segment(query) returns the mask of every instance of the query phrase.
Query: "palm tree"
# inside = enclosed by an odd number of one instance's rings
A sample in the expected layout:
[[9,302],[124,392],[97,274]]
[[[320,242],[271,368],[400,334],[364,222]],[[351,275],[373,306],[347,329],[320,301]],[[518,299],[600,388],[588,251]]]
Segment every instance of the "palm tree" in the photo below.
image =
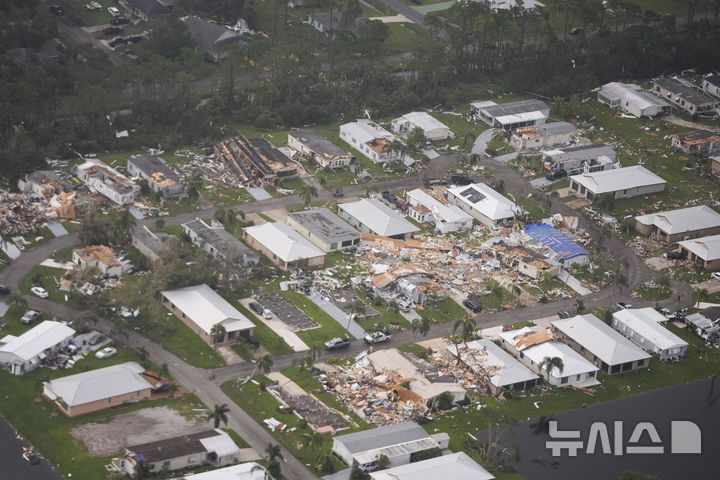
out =
[[305,445],[309,447],[314,453],[317,448],[321,446],[323,442],[323,437],[319,434],[313,431],[313,432],[306,433],[302,435]]
[[425,337],[429,331],[430,327],[430,319],[426,317],[420,317],[416,318],[411,322],[412,330],[415,334],[416,338],[418,333],[422,334]]
[[546,271],[544,272],[543,272],[541,276],[541,280],[543,287],[543,288],[546,292],[550,287],[552,283],[553,276],[550,272]]
[[582,299],[578,298],[576,300],[576,314],[580,315],[585,309],[584,301]]
[[311,185],[305,185],[299,189],[299,196],[303,201],[306,208],[309,206],[312,201],[312,199],[318,197],[318,192],[316,187]]
[[187,186],[187,194],[191,201],[195,201],[199,198],[203,185],[203,179],[201,170],[196,170],[190,177],[186,182]]
[[215,404],[212,412],[208,414],[206,418],[208,422],[212,419],[214,422],[214,428],[218,428],[221,422],[227,426],[228,420],[227,414],[230,410],[227,404],[223,404],[219,405]]
[[227,332],[225,326],[220,323],[216,323],[218,324],[213,325],[210,333],[213,338],[213,343],[214,345],[223,341]]
[[[460,328],[462,332],[461,335],[463,342],[466,346],[467,341],[473,334],[476,327],[476,323],[473,317],[463,317],[456,320],[453,326],[453,334]],[[457,354],[457,364],[459,364],[461,360],[460,352],[458,347],[458,343],[455,343],[455,346]]]
[[546,371],[548,383],[551,372],[553,369],[557,369],[560,376],[564,369],[564,363],[560,357],[550,357],[546,356],[538,365],[538,368],[541,373],[544,369]]
[[615,287],[628,288],[629,284],[628,285],[628,280],[626,276],[622,274],[618,273],[615,277]]
[[703,288],[695,288],[692,292],[691,297],[693,300],[695,307],[699,309],[700,302],[707,301],[709,297],[709,293],[707,289]]
[[274,445],[270,442],[265,449],[266,459],[270,462],[280,460],[284,460],[282,453],[282,449],[280,445]]
[[273,364],[272,356],[270,354],[266,354],[266,355],[260,358],[257,362],[257,366],[261,371],[265,373],[269,373],[271,371]]

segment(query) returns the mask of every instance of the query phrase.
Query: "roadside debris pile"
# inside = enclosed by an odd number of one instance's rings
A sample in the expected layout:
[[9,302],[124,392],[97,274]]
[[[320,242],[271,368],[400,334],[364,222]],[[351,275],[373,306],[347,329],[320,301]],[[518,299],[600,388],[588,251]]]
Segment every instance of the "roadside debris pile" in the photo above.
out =
[[281,403],[294,410],[297,415],[305,419],[312,428],[318,432],[324,432],[329,430],[333,433],[344,430],[349,428],[348,424],[341,418],[327,407],[312,396],[308,394],[298,394],[283,387],[283,385],[274,385],[267,387],[267,390]]
[[320,377],[321,383],[338,396],[341,404],[348,406],[370,423],[377,425],[385,425],[416,420],[429,413],[439,397],[447,391],[456,402],[465,398],[465,391],[461,386],[453,382],[452,378],[445,376],[429,363],[414,359],[394,349],[387,349],[369,354],[362,352],[351,366],[340,366],[334,371]]
[[4,191],[0,191],[0,234],[10,236],[20,236],[32,231],[36,231],[47,224],[48,217],[46,216],[47,204],[44,200],[38,197],[27,194],[15,194]]

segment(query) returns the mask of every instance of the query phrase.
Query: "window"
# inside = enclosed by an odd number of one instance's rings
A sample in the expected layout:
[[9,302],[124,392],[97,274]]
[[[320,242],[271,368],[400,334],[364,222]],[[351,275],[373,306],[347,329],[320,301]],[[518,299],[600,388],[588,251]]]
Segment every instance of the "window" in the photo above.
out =
[[112,397],[110,397],[107,399],[109,404],[110,403],[112,402]]
[[580,381],[582,376],[581,374],[577,374],[576,377],[576,381]]
[[561,384],[567,384],[568,382],[568,377],[563,377],[561,380]]

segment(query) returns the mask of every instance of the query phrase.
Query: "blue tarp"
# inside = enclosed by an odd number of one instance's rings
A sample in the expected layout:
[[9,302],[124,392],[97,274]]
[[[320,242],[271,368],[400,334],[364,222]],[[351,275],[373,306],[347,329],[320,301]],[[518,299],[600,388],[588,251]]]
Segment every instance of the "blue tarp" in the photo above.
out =
[[565,234],[546,224],[531,224],[525,226],[525,232],[535,240],[550,248],[555,252],[561,254],[564,259],[568,259],[585,255],[590,255],[590,253],[572,240]]

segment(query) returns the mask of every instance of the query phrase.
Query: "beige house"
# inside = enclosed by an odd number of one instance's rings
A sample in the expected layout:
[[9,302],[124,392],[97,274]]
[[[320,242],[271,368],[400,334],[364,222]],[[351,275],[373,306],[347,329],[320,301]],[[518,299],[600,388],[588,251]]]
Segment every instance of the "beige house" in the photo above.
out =
[[128,402],[134,402],[150,399],[152,384],[142,375],[145,368],[134,362],[125,363],[55,379],[51,381],[43,383],[43,395],[57,405],[63,413],[69,417],[73,417],[122,405]]
[[116,257],[113,250],[109,247],[102,245],[95,245],[73,250],[73,263],[78,266],[84,268],[97,268],[106,276],[113,276],[118,277],[122,275],[122,265]]
[[705,205],[649,214],[636,217],[636,230],[643,235],[650,235],[668,244],[674,243],[683,240],[716,234],[720,234],[720,213]]
[[[164,306],[178,317],[192,330],[211,346],[236,343],[244,336],[252,335],[255,325],[239,311],[206,284],[202,284],[189,287],[168,291],[161,292]],[[212,334],[213,327],[219,324],[226,330],[222,338]]]
[[301,211],[288,213],[287,218],[287,224],[316,246],[325,252],[329,252],[358,246],[360,242],[360,233],[326,208],[314,208]]
[[522,150],[537,150],[542,148],[568,144],[580,133],[578,129],[570,123],[566,122],[554,122],[544,124],[520,128],[514,131],[509,143],[514,148]]
[[325,257],[325,252],[319,249],[287,224],[283,222],[276,222],[244,228],[244,239],[249,246],[259,251],[282,270],[290,270],[305,267],[323,266]]
[[720,270],[720,235],[713,235],[679,242],[679,252],[685,256],[690,261],[702,266],[706,269],[712,271]]

